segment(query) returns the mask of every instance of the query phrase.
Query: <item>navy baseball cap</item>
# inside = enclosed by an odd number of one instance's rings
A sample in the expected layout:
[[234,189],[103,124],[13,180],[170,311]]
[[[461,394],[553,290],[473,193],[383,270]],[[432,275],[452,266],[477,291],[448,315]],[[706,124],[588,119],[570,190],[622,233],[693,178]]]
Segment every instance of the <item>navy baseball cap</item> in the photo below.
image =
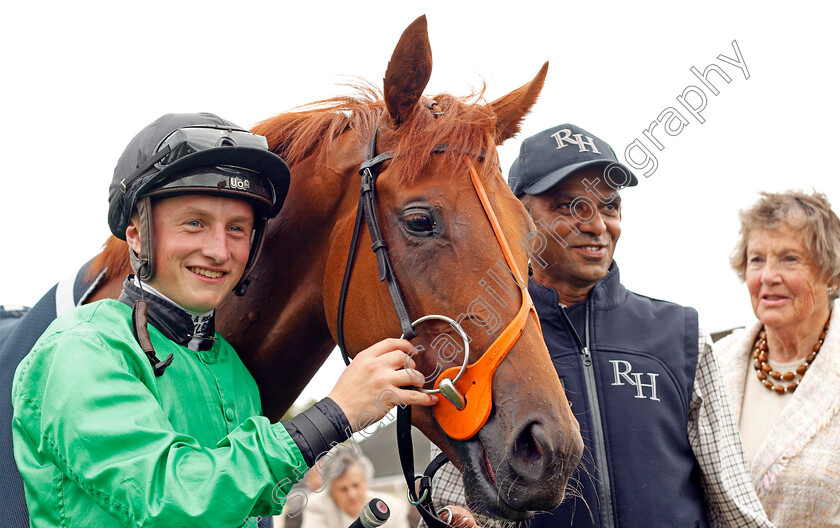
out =
[[614,189],[638,185],[637,177],[624,165],[619,163],[612,149],[607,143],[583,129],[572,124],[562,124],[543,131],[524,140],[521,146],[519,155],[510,168],[508,182],[515,195],[520,198],[524,193],[534,195],[543,193],[577,170],[592,166],[603,166],[605,178]]

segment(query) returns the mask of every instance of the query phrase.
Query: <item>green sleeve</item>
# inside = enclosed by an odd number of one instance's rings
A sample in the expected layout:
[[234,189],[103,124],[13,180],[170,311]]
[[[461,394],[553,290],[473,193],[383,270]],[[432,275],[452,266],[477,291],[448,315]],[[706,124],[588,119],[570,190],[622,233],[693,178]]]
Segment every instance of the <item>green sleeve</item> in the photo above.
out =
[[306,469],[303,457],[281,423],[272,424],[264,417],[250,417],[213,448],[202,447],[193,437],[174,431],[152,391],[143,381],[144,372],[131,362],[128,345],[96,337],[64,334],[62,338],[43,343],[35,358],[30,357],[18,372],[14,394],[16,413],[27,441],[112,515],[138,526],[193,527],[240,526],[247,517],[279,512],[284,494]]

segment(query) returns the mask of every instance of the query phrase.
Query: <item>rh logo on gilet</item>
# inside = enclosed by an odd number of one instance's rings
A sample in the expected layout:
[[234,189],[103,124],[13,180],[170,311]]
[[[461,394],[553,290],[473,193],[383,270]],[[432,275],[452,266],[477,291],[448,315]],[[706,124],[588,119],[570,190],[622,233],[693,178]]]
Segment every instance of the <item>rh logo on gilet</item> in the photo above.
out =
[[[642,373],[632,372],[632,366],[630,362],[623,360],[609,360],[613,364],[614,382],[610,385],[615,386],[622,386],[626,383],[636,388],[636,393],[635,398],[644,399],[650,399],[654,401],[661,401],[657,398],[656,383],[657,373]],[[642,376],[647,376],[649,383],[643,383]],[[645,389],[649,390],[650,396],[645,395]]]

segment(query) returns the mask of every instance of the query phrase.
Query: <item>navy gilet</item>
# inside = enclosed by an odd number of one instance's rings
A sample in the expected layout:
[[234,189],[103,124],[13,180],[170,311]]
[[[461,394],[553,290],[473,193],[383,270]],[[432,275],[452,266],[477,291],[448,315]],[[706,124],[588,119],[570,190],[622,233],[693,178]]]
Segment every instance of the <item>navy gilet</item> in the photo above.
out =
[[[617,265],[613,263],[607,276],[596,284],[586,299],[567,308],[560,307],[557,292],[530,280],[529,289],[539,315],[546,343],[574,414],[579,421],[585,447],[583,457],[570,483],[578,492],[567,490],[566,499],[555,511],[536,515],[530,524],[531,528],[552,527],[708,527],[698,465],[687,437],[687,421],[698,355],[698,317],[694,309],[637,295],[621,286]],[[582,345],[589,347],[589,357],[583,354],[568,326],[574,326]],[[594,405],[601,411],[599,416],[593,410]]]

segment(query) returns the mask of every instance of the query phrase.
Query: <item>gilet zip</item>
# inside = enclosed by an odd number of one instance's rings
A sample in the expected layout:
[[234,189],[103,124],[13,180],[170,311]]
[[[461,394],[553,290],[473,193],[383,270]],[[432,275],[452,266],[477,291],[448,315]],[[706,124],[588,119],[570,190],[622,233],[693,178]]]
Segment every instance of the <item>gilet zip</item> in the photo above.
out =
[[585,327],[585,344],[583,344],[567,313],[564,305],[558,303],[563,318],[571,333],[581,356],[588,404],[593,417],[591,421],[592,427],[592,441],[596,465],[598,469],[599,493],[601,504],[600,510],[604,527],[614,528],[615,524],[612,502],[609,467],[607,461],[603,427],[593,363],[590,346],[590,299],[586,304]]

